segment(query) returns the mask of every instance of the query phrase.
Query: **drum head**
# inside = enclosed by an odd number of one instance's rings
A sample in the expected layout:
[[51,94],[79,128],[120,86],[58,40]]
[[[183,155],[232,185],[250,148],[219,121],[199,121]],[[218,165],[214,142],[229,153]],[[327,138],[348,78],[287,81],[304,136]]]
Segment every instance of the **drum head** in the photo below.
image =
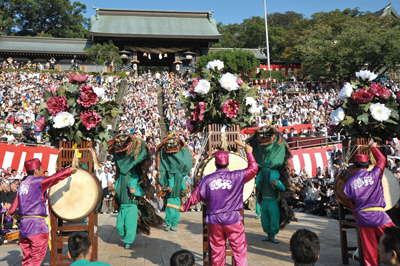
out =
[[386,207],[383,209],[388,210],[389,210],[393,208],[397,203],[400,197],[400,187],[396,177],[395,176],[389,169],[385,168],[384,173],[382,180],[382,183],[384,191],[384,195],[386,203]]
[[[248,163],[246,159],[234,153],[230,153],[229,156],[229,163],[228,170],[230,171],[246,169],[248,165]],[[213,154],[211,157],[206,158],[202,165],[200,166],[198,174],[203,178],[207,175],[214,173],[216,170],[215,162],[215,158]],[[243,192],[243,202],[247,201],[247,200],[251,195],[255,185],[255,180],[254,178],[245,184]]]
[[102,193],[100,182],[96,176],[84,169],[78,169],[76,173],[71,175],[71,177],[65,179],[50,188],[49,193],[49,204],[51,209],[57,217],[67,221],[76,221],[81,220],[88,216],[98,205],[101,199]]

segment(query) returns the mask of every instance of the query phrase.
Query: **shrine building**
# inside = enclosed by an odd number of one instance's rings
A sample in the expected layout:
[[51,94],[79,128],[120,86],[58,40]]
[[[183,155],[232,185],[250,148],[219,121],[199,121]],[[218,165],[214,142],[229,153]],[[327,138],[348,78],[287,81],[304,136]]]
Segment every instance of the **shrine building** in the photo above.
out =
[[195,71],[196,58],[206,54],[213,43],[217,43],[222,36],[218,31],[215,19],[211,18],[213,11],[207,12],[135,10],[96,8],[96,15],[92,16],[89,32],[90,39],[49,38],[35,37],[7,36],[0,36],[0,60],[4,61],[10,58],[15,62],[47,63],[52,57],[56,60],[56,70],[70,70],[72,63],[77,63],[82,71],[98,71],[99,67],[85,61],[86,57],[84,50],[98,43],[111,42],[118,47],[124,63],[122,71],[138,71],[141,67],[154,66],[163,66],[168,67],[169,71],[185,71],[189,69]]

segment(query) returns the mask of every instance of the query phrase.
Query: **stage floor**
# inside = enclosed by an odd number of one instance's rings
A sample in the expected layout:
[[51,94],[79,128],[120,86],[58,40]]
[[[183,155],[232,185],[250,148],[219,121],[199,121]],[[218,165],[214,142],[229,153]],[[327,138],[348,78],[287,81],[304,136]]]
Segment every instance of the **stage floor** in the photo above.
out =
[[[99,214],[99,260],[114,266],[124,265],[141,266],[161,265],[168,266],[171,254],[180,249],[188,249],[195,254],[196,265],[202,265],[202,243],[201,212],[188,212],[182,214],[177,232],[166,232],[162,229],[152,229],[151,236],[137,235],[131,250],[125,250],[122,242],[115,228],[117,214]],[[267,265],[271,266],[278,265],[293,265],[289,251],[289,241],[291,236],[297,229],[305,228],[316,232],[320,238],[321,246],[321,253],[318,265],[324,265],[328,266],[342,265],[341,258],[339,231],[338,221],[330,218],[301,213],[296,214],[300,221],[297,223],[293,222],[284,230],[279,233],[276,238],[282,243],[274,244],[270,242],[262,242],[261,239],[265,237],[261,227],[261,223],[253,211],[245,210],[245,219],[246,236],[248,244],[248,265],[254,266]],[[8,245],[0,247],[0,265],[21,265],[22,255],[19,245]],[[349,244],[355,247],[356,243],[355,230],[350,230],[348,234]],[[50,255],[49,250],[42,265],[50,265]],[[360,265],[356,261],[350,260],[350,265]],[[230,257],[227,262],[231,264]],[[164,213],[159,214],[164,217]]]

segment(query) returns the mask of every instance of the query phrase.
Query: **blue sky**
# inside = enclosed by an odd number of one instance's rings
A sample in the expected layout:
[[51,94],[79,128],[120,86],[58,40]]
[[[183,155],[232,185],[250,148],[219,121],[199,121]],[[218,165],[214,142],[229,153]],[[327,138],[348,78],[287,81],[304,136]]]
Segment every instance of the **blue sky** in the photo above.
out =
[[[175,0],[144,0],[140,1],[134,0],[77,0],[87,5],[87,13],[84,15],[88,17],[95,14],[95,12],[92,6],[103,8],[132,9],[147,10],[165,10],[188,11],[209,11],[214,10],[212,17],[226,25],[232,23],[241,23],[243,20],[252,16],[263,16],[264,12],[264,1],[262,0]],[[328,12],[337,9],[342,10],[348,8],[352,9],[358,7],[360,11],[365,11],[376,12],[391,2],[387,0],[290,0],[267,0],[267,13],[292,11],[303,14],[307,17],[317,12]],[[400,0],[392,0],[392,6],[400,14]]]

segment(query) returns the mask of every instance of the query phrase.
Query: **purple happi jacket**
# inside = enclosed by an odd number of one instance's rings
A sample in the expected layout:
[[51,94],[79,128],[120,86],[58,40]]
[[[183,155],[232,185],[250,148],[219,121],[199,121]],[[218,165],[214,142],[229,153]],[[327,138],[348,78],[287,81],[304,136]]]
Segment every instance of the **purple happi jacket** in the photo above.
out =
[[237,223],[243,219],[239,211],[243,208],[243,192],[244,184],[253,178],[254,178],[258,170],[258,167],[253,155],[251,153],[247,155],[248,161],[248,166],[246,169],[233,171],[232,172],[227,169],[217,169],[216,172],[204,177],[192,194],[190,198],[184,205],[184,210],[187,211],[190,206],[195,204],[202,200],[207,205],[206,222],[209,223],[223,225],[231,225]]
[[390,217],[383,211],[361,211],[361,210],[373,207],[385,207],[386,205],[383,191],[382,180],[383,173],[386,163],[386,159],[378,149],[374,147],[372,150],[374,157],[377,162],[374,168],[370,171],[363,169],[358,170],[355,175],[348,180],[344,187],[344,192],[354,205],[354,211],[356,214],[356,225],[363,227],[378,227],[390,223],[391,221]]
[[[35,216],[48,217],[47,205],[47,189],[64,179],[72,175],[70,168],[67,168],[54,174],[54,175],[47,177],[42,177],[28,176],[26,180],[22,182],[18,190],[17,196],[12,205],[9,211],[12,214],[19,207],[21,217],[26,216]],[[44,218],[36,217],[21,218],[20,230],[21,238],[27,238],[36,234],[49,233],[49,229]]]

